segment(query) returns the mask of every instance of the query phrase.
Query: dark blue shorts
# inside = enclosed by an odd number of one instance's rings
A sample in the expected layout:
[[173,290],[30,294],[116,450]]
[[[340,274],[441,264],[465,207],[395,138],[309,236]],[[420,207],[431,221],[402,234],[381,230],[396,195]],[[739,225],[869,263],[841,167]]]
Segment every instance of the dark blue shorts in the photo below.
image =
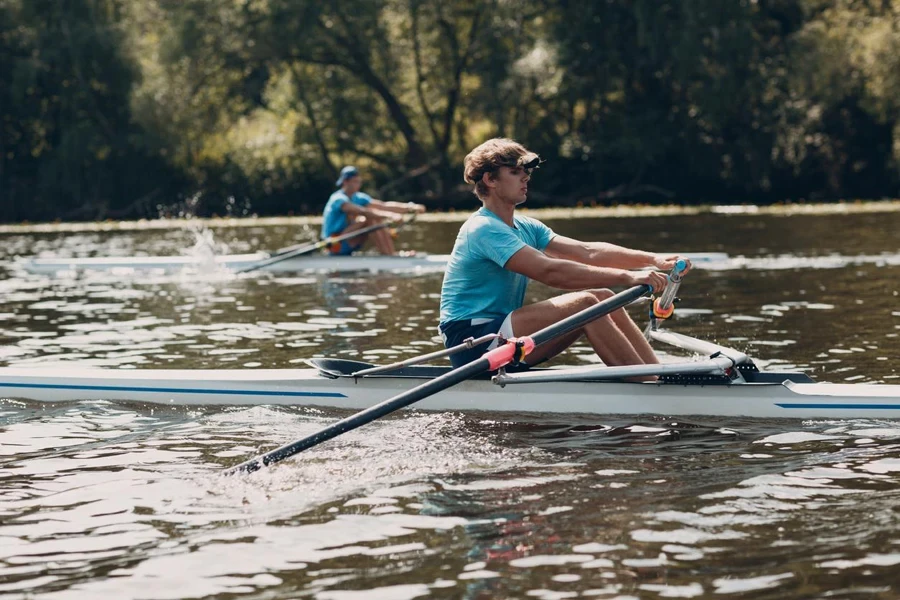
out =
[[[499,317],[488,322],[472,325],[470,319],[448,322],[439,327],[443,338],[446,349],[461,344],[468,338],[477,338],[498,332],[506,317]],[[454,368],[462,366],[479,358],[485,353],[492,342],[488,341],[473,348],[455,353],[449,357]]]

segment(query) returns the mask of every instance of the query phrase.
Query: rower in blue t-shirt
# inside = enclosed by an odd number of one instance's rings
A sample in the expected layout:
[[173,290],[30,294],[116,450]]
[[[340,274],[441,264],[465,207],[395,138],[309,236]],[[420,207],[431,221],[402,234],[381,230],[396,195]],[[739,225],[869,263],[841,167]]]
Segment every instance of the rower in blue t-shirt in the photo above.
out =
[[[394,221],[399,220],[402,215],[410,212],[421,213],[425,211],[425,206],[415,203],[403,203],[377,200],[365,193],[360,192],[361,180],[358,169],[353,166],[344,166],[335,185],[341,188],[331,194],[326,204],[323,216],[322,239],[340,236],[389,220]],[[381,254],[392,255],[396,253],[391,235],[387,228],[381,228],[329,245],[328,250],[332,255],[348,255],[362,247],[368,239],[372,239]]]
[[512,228],[487,208],[482,207],[467,220],[458,233],[444,278],[440,309],[441,323],[459,322],[478,314],[474,319],[494,332],[499,331],[500,325],[512,312],[523,305],[528,280],[526,276],[504,268],[508,260],[525,245],[542,252],[555,235],[551,229],[536,219],[515,214]]
[[[650,267],[667,270],[673,267],[679,256],[664,257],[603,242],[583,242],[556,234],[537,219],[515,214],[515,207],[525,201],[532,172],[541,162],[538,156],[513,140],[494,138],[473,149],[464,160],[464,176],[483,205],[462,226],[456,239],[444,278],[441,296],[439,328],[446,347],[458,345],[467,339],[498,333],[503,338],[529,335],[614,295],[607,287],[646,284],[658,291],[666,286],[666,274],[655,270],[635,270]],[[602,361],[610,366],[659,362],[640,330],[624,309],[619,309],[555,340],[537,347],[527,356],[527,363],[532,365],[557,355],[584,335]],[[562,290],[579,290],[531,304],[525,304],[525,292],[529,278]],[[452,364],[457,367],[476,359],[500,342],[498,338],[450,356]]]

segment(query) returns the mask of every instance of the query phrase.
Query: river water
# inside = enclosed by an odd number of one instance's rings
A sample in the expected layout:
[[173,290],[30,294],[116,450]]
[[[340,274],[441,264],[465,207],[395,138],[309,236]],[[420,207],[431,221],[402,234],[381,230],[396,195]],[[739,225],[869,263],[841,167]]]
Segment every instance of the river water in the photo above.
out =
[[[337,411],[270,407],[185,407],[103,402],[40,403],[0,398],[0,594],[5,598],[77,599],[310,598],[325,600],[441,598],[900,598],[900,422],[867,420],[828,421],[644,418],[407,412],[362,428],[249,478],[220,478],[220,469],[310,433],[345,414]],[[438,349],[434,339],[441,275],[235,275],[225,272],[138,276],[100,274],[49,277],[26,274],[15,266],[16,256],[117,256],[185,253],[200,238],[222,253],[276,248],[314,237],[314,229],[284,223],[192,231],[182,228],[109,231],[7,231],[0,236],[0,357],[6,365],[49,368],[61,362],[115,368],[291,368],[307,357],[332,356],[384,363]],[[661,251],[724,251],[728,260],[695,269],[685,281],[672,329],[738,348],[768,367],[798,369],[824,381],[900,383],[900,211],[853,211],[840,214],[709,213],[677,216],[547,218],[546,222],[563,235]],[[436,253],[449,253],[459,221],[420,221],[401,232],[400,247]],[[593,360],[588,346],[579,343],[557,362],[579,365]],[[553,291],[532,283],[528,300],[547,298]]]

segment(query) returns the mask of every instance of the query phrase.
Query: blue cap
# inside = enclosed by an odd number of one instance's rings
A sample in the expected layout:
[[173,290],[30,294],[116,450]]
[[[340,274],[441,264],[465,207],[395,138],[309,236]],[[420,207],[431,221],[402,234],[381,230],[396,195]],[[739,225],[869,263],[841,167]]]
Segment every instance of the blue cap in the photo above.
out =
[[354,166],[349,165],[342,168],[340,175],[335,185],[338,187],[342,186],[342,185],[346,180],[358,175],[359,174],[358,169]]

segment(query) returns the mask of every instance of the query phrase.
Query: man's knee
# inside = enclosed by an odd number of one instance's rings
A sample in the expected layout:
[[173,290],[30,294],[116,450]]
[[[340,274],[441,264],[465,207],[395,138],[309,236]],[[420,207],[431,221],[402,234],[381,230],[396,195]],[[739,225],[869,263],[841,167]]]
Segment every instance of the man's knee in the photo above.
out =
[[598,303],[599,301],[598,297],[595,295],[594,290],[586,290],[577,292],[576,302],[578,310],[582,310]]
[[[581,292],[583,300],[582,301],[583,307],[592,306],[612,297],[614,294],[610,289],[592,289]],[[612,323],[612,319],[610,313],[594,320],[592,323],[594,327],[607,327]]]
[[603,301],[612,297],[614,294],[612,290],[604,288],[605,289],[596,289],[588,290],[588,293],[592,295],[597,301]]

